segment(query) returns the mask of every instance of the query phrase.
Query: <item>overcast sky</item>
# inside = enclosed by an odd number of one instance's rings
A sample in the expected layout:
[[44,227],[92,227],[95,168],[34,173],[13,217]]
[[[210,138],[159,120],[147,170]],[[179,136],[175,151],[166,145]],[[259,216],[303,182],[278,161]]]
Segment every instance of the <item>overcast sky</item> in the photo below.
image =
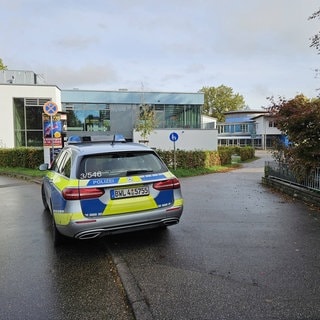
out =
[[320,20],[308,20],[309,16],[320,8],[320,2],[314,0],[139,0],[0,0],[0,24],[1,44],[0,57],[10,70],[30,70],[44,76],[47,84],[55,84],[61,89],[115,90],[124,89],[142,91],[196,92],[205,86],[225,85],[233,88],[234,92],[243,95],[247,105],[253,110],[270,104],[266,98],[270,96],[292,98],[297,94],[302,93],[311,98],[317,96],[320,80],[316,75],[315,69],[320,68],[320,57],[314,48],[310,48],[310,38],[320,30]]

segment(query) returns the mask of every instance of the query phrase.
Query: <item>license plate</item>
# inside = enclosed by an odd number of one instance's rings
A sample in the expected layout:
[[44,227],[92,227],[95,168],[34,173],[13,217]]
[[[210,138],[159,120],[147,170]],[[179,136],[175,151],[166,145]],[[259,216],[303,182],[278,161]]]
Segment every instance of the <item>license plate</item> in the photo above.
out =
[[146,186],[141,186],[143,187],[128,188],[114,189],[110,191],[111,197],[111,199],[118,199],[123,198],[136,197],[149,195],[149,188]]

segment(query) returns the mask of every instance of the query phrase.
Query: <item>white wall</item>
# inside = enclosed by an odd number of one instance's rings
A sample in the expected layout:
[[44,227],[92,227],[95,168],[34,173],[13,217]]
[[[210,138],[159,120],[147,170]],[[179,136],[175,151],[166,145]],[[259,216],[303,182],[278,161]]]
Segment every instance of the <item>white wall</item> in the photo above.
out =
[[[14,131],[13,98],[27,98],[48,99],[48,98],[57,103],[59,111],[61,111],[61,93],[59,88],[55,86],[37,85],[26,85],[4,84],[0,84],[0,108],[1,112],[0,123],[0,147],[12,148],[15,147],[14,142]],[[169,130],[158,130],[152,133],[149,137],[149,141],[148,146],[164,150],[173,150],[173,143],[169,137],[171,132],[176,132],[179,137],[175,143],[176,149],[189,150],[217,150],[217,141],[218,133],[216,129],[208,130],[197,130],[193,129],[181,130]],[[138,132],[134,132],[134,141],[137,142],[142,139]]]
[[217,127],[217,119],[215,118],[204,115],[201,115],[201,123],[202,121],[201,128],[204,129],[216,129]]
[[278,128],[274,127],[269,127],[269,121],[271,121],[273,120],[269,117],[262,116],[260,117],[255,119],[255,120],[257,124],[257,131],[256,133],[260,135],[280,135],[281,133],[281,132]]
[[[217,150],[218,132],[216,129],[212,130],[197,130],[193,129],[183,130],[172,130],[174,129],[166,130],[163,129],[152,132],[148,138],[149,142],[146,144],[150,147],[159,149],[164,150],[173,150],[174,144],[170,139],[170,135],[173,131],[178,134],[178,139],[175,143],[176,149],[187,150],[209,150],[213,151]],[[138,142],[142,140],[141,136],[139,132],[133,131],[133,138],[134,142]]]
[[1,112],[0,123],[0,147],[12,148],[15,147],[14,142],[14,131],[13,98],[50,98],[57,103],[59,111],[61,111],[61,93],[59,88],[55,86],[26,85],[13,85],[0,85],[0,108]]

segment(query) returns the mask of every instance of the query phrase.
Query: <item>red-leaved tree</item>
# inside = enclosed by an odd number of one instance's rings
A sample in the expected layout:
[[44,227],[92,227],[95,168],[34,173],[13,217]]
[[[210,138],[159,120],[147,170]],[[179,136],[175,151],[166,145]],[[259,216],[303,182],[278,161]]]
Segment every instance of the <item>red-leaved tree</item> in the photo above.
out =
[[290,167],[294,172],[300,176],[310,173],[315,167],[320,167],[320,99],[309,99],[302,95],[298,95],[290,101],[280,97],[279,102],[275,102],[273,98],[270,98],[271,104],[269,110],[275,121],[278,127],[287,137],[289,141],[288,145],[281,144],[277,146],[277,151],[283,155],[283,159]]

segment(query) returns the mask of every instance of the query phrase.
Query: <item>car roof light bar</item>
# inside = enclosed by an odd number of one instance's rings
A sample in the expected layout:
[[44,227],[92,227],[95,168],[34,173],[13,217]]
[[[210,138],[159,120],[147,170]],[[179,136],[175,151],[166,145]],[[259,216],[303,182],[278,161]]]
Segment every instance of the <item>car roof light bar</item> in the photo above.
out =
[[76,135],[74,136],[70,136],[68,139],[68,143],[70,144],[74,144],[90,142],[110,142],[113,144],[116,142],[127,142],[122,134],[115,134],[113,135],[104,136],[106,135],[87,136],[80,136]]

